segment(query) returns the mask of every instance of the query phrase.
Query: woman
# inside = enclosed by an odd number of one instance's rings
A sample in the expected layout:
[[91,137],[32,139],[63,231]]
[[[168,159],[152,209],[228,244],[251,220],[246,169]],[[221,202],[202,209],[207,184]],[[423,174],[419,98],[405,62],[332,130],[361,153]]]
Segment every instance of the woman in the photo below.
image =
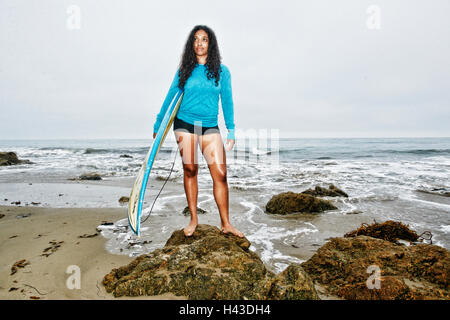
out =
[[227,143],[227,150],[231,150],[235,143],[234,130],[234,116],[230,73],[227,67],[221,63],[221,59],[217,42],[214,32],[208,26],[200,25],[194,27],[187,40],[180,65],[154,125],[153,138],[155,138],[161,122],[169,105],[179,88],[184,88],[184,96],[178,112],[174,122],[174,131],[182,159],[184,175],[184,187],[191,216],[189,225],[184,228],[184,234],[189,237],[193,234],[198,224],[197,208],[198,186],[197,180],[198,166],[197,149],[199,145],[208,166],[213,182],[213,193],[220,213],[221,223],[221,232],[243,237],[242,233],[231,225],[229,218],[229,206],[226,161],[225,151],[219,129],[217,125],[219,94],[221,99],[226,126],[228,130]]

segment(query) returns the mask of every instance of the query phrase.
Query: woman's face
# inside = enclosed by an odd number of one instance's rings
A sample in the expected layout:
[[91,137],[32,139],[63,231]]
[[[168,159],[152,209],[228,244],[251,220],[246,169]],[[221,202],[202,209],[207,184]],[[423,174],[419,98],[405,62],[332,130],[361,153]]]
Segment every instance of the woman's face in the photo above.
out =
[[200,56],[207,55],[208,49],[209,39],[207,33],[203,30],[199,30],[195,33],[194,38],[194,50],[197,56]]

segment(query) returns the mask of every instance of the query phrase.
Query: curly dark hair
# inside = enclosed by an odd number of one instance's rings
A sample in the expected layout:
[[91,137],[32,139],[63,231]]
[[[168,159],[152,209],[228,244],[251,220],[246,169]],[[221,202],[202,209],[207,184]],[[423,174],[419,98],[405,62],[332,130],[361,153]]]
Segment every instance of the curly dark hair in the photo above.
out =
[[207,78],[210,79],[215,78],[215,84],[217,87],[220,78],[221,64],[221,57],[216,37],[214,32],[210,28],[205,25],[196,25],[191,31],[186,42],[179,68],[179,82],[178,87],[183,89],[185,84],[192,72],[198,62],[194,49],[194,38],[195,34],[198,30],[202,30],[206,32],[209,40],[207,57],[205,65],[207,69]]

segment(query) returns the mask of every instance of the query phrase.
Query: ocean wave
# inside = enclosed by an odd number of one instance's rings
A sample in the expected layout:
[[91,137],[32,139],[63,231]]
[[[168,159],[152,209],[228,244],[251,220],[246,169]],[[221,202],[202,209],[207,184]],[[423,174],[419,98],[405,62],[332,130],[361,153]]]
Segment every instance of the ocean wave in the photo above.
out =
[[368,195],[359,197],[355,197],[347,200],[348,203],[356,203],[373,202],[377,202],[382,201],[380,202],[393,201],[399,199],[399,196],[395,195],[383,195],[376,194],[372,195]]
[[264,191],[264,186],[262,185],[248,186],[250,185],[231,185],[228,187],[232,190],[239,191],[257,191],[259,190]]
[[260,156],[265,155],[269,155],[274,151],[266,149],[262,149],[252,148],[251,150],[249,149],[236,149],[237,154],[252,155]]
[[279,148],[278,153],[282,154],[289,153],[293,153],[293,154],[298,152],[305,151],[305,149],[303,148],[296,148],[292,149],[280,149]]
[[98,166],[90,164],[79,164],[75,167],[77,168],[90,169],[102,169],[98,167]]
[[373,158],[373,155],[355,155],[355,158]]
[[403,154],[407,154],[422,155],[426,155],[431,154],[429,155],[442,154],[450,154],[450,149],[419,149],[401,150],[397,150],[387,149],[385,150],[374,150],[374,152],[378,153],[382,153]]
[[85,154],[90,154],[107,153],[111,153],[111,150],[105,149],[98,149],[92,148],[89,148],[85,149],[84,155]]
[[81,150],[80,148],[64,147],[40,147],[42,148],[38,148],[38,150],[48,151],[65,150]]
[[93,154],[113,154],[118,153],[122,154],[131,153],[143,153],[149,149],[144,147],[134,148],[87,148],[65,147],[43,147],[36,149],[39,151],[47,151],[41,155],[48,155],[48,151],[55,152],[62,152],[60,151],[72,153]]
[[265,149],[261,150],[256,148],[252,148],[251,153],[255,155],[268,155],[272,153],[270,150],[263,150]]
[[440,227],[440,231],[444,232],[446,234],[450,233],[450,225],[443,225]]
[[246,201],[241,201],[240,204],[247,209],[243,214],[246,218],[248,225],[251,229],[247,238],[252,243],[252,247],[258,250],[262,261],[276,269],[275,272],[281,272],[289,263],[300,263],[304,261],[297,258],[283,253],[275,247],[274,242],[279,241],[285,242],[288,237],[291,240],[301,235],[318,232],[319,230],[311,224],[308,226],[313,226],[313,229],[306,226],[290,229],[283,227],[271,226],[265,223],[255,221],[255,211],[262,211],[262,209],[252,202]]
[[174,152],[178,152],[179,151],[175,149],[170,147],[161,147],[159,151],[159,153],[161,153],[170,154]]
[[420,203],[425,206],[427,206],[431,208],[438,208],[447,212],[450,212],[450,205],[448,204],[431,201],[418,198],[414,195],[403,195],[398,198],[403,199],[408,201],[412,201]]
[[417,192],[425,193],[435,195],[441,196],[448,197],[450,196],[450,189],[445,187],[433,188],[427,189],[429,188],[422,188],[424,187],[416,189]]
[[101,148],[88,148],[84,149],[84,154],[131,154],[129,153],[136,154],[142,154],[148,151],[148,147],[138,147],[130,149],[126,148],[113,148],[109,149]]

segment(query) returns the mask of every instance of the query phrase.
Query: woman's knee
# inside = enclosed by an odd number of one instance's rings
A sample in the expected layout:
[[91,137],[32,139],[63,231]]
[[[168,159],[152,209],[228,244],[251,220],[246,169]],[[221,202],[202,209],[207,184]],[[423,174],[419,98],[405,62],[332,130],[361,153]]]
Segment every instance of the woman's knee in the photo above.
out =
[[191,178],[197,176],[198,172],[198,164],[184,164],[183,166],[184,174],[189,178]]
[[212,179],[213,177],[214,182],[223,183],[227,183],[227,172],[226,167],[225,165],[221,165],[213,164],[215,165],[210,165],[210,170],[212,174]]

